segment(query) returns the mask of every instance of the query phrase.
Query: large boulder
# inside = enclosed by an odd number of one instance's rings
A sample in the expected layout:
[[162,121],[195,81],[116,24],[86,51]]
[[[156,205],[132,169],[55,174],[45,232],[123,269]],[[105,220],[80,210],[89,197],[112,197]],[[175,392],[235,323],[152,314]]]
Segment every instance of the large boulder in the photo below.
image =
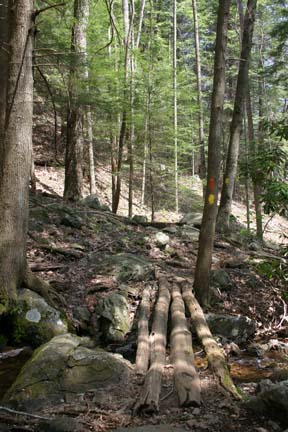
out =
[[26,363],[12,386],[5,395],[3,401],[28,410],[38,409],[63,402],[76,400],[87,391],[91,391],[126,382],[132,366],[118,354],[108,353],[100,349],[91,348],[91,339],[83,338],[70,334],[65,334],[54,338],[37,349],[30,360]]
[[[127,253],[121,253],[114,255],[106,255],[100,259],[98,253],[97,255],[91,254],[88,258],[88,262],[91,270],[97,274],[108,275],[114,276],[117,282],[122,283],[126,283],[132,281],[142,281],[152,276],[154,272],[154,268],[152,264],[147,260],[139,255],[135,255]],[[86,260],[87,258],[83,258]]]
[[202,213],[196,212],[190,212],[192,213],[188,213],[181,219],[180,223],[182,224],[193,225],[198,228],[202,227],[201,226],[202,220]]
[[129,305],[125,297],[120,294],[114,293],[102,299],[97,308],[97,312],[98,318],[100,322],[100,328],[104,339],[108,342],[122,342],[130,329]]
[[232,288],[233,284],[231,279],[229,275],[225,270],[220,268],[216,270],[212,270],[211,275],[211,285],[215,288],[219,288],[221,292],[222,291],[228,291]]
[[158,247],[162,248],[169,244],[170,239],[168,235],[163,232],[160,231],[155,234],[155,243]]
[[30,345],[36,347],[46,342],[55,336],[66,333],[68,328],[65,320],[59,311],[52,307],[38,294],[28,289],[22,289],[18,291],[17,308],[9,318],[10,324],[10,336],[13,341]]
[[260,390],[259,394],[251,399],[248,403],[248,407],[259,414],[264,414],[272,417],[281,421],[284,426],[288,427],[288,380],[280,382],[274,384],[269,380],[264,380],[260,385]]
[[254,321],[246,316],[240,316],[220,315],[212,313],[205,316],[208,324],[212,333],[216,335],[221,336],[236,343],[243,343],[256,332],[256,325]]
[[187,242],[197,242],[199,239],[200,230],[198,229],[191,225],[186,225],[181,231],[181,235],[183,239]]

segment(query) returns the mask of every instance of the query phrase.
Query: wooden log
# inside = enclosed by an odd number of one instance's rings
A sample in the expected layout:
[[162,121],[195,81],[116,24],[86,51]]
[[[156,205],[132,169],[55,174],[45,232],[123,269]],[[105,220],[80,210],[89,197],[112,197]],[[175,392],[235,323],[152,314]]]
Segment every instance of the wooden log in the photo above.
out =
[[143,291],[142,298],[140,306],[140,310],[138,324],[138,337],[136,359],[136,373],[138,374],[145,375],[148,369],[149,363],[150,354],[149,331],[149,326],[150,304],[150,286],[146,285]]
[[224,351],[220,348],[212,335],[206,320],[202,309],[192,292],[192,286],[184,279],[178,278],[178,282],[181,282],[182,295],[191,315],[192,322],[198,337],[207,355],[208,363],[218,380],[220,385],[237,399],[242,399],[232,380],[230,375],[228,366],[225,358]]
[[152,325],[152,330],[150,336],[150,367],[145,377],[144,384],[138,400],[136,403],[134,411],[135,413],[139,412],[152,413],[159,411],[159,399],[161,390],[162,376],[165,362],[167,335],[167,328],[168,314],[171,297],[169,284],[166,278],[160,275],[159,280],[159,294],[154,313],[154,317]]
[[172,292],[171,316],[172,320],[171,345],[171,359],[174,366],[174,383],[178,396],[180,406],[200,406],[201,402],[201,395],[200,380],[195,368],[194,359],[194,355],[192,345],[192,337],[190,332],[188,329],[185,314],[185,308],[184,303],[179,286],[174,282]]

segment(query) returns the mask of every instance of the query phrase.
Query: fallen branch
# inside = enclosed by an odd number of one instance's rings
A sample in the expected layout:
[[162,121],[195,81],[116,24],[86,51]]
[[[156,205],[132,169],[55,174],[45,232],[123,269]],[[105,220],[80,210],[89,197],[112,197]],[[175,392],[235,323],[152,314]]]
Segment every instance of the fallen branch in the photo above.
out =
[[201,402],[201,397],[200,380],[195,368],[191,334],[188,329],[187,326],[185,314],[185,307],[179,286],[174,282],[172,292],[171,316],[172,320],[171,343],[171,359],[174,366],[174,378],[175,388],[177,392],[180,406],[200,406]]
[[231,378],[228,367],[223,350],[218,345],[212,335],[204,315],[203,311],[195,297],[192,293],[192,286],[184,278],[177,278],[177,282],[181,284],[183,298],[189,310],[194,327],[198,337],[201,342],[206,353],[209,365],[217,378],[218,378],[220,385],[237,399],[242,399],[236,388]]
[[150,304],[150,286],[146,285],[143,292],[140,307],[140,311],[138,323],[138,337],[136,359],[136,371],[138,374],[145,375],[148,369],[149,363],[150,352],[149,337],[149,326]]
[[0,410],[3,411],[10,413],[14,415],[19,415],[27,417],[29,417],[42,420],[46,420],[51,421],[51,418],[46,417],[34,414],[29,413],[27,412],[14,410],[4,406],[0,406]]
[[154,318],[152,326],[152,330],[150,336],[150,347],[151,351],[150,362],[150,367],[145,377],[144,385],[135,406],[134,412],[154,413],[159,411],[159,400],[161,389],[162,375],[165,362],[167,335],[167,328],[168,314],[171,296],[170,289],[167,279],[160,275],[159,282],[159,296],[156,304]]

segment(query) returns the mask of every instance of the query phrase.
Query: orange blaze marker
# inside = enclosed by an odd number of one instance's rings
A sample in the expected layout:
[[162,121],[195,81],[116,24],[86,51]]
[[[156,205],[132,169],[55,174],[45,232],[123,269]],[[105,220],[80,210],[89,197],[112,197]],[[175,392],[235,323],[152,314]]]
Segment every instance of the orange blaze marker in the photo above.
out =
[[210,178],[208,183],[208,187],[210,191],[214,191],[215,186],[215,182],[214,178]]

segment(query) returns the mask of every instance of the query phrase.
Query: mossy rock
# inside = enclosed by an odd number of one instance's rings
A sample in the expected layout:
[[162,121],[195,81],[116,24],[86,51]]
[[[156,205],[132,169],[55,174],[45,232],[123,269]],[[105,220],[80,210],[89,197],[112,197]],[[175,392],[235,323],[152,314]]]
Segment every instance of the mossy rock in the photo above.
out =
[[68,329],[65,319],[61,317],[61,313],[59,311],[47,304],[45,300],[38,294],[28,289],[22,289],[18,291],[17,307],[4,319],[4,327],[7,331],[9,339],[14,343],[19,344],[28,344],[33,347],[37,347],[42,344],[48,341],[52,338],[57,335],[66,333]]
[[152,278],[154,274],[154,268],[152,264],[145,258],[140,256],[127,253],[121,253],[114,255],[107,255],[102,258],[99,258],[99,254],[89,256],[88,261],[91,269],[94,269],[95,274],[101,274],[110,275],[114,276],[119,283],[126,283],[132,281],[141,281]]
[[41,346],[34,352],[33,356],[25,365],[12,386],[5,395],[3,401],[25,409],[36,409],[61,403],[68,399],[77,400],[83,393],[122,383],[127,382],[131,369],[131,365],[119,355],[112,354],[96,348],[91,348],[92,342],[89,338],[83,338],[70,334],[66,334],[55,337],[47,343]]
[[108,342],[122,342],[130,329],[129,305],[125,297],[120,294],[115,293],[108,296],[102,300],[97,309],[97,314],[100,319],[100,326],[103,337],[104,340]]

